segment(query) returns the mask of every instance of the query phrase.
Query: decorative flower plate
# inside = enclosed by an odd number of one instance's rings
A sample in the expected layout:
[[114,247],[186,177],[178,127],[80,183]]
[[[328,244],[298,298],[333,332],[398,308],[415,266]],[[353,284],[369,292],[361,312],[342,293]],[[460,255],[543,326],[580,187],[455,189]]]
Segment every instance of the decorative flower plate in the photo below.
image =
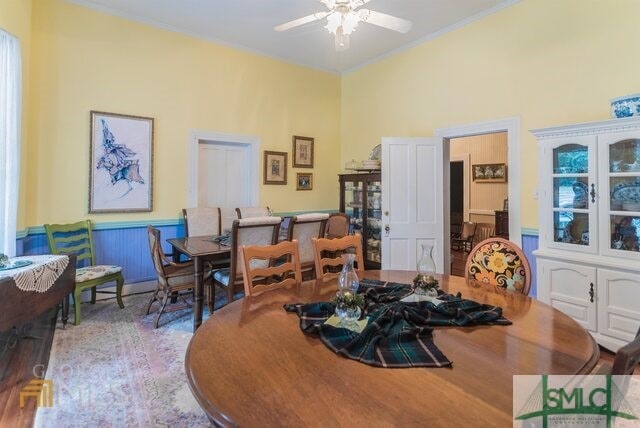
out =
[[24,267],[32,264],[33,262],[29,260],[18,260],[14,262],[11,262],[8,264],[4,266],[0,266],[0,271],[4,271]]
[[620,201],[623,203],[640,203],[640,181],[633,181],[620,183],[614,186],[612,193],[612,199]]

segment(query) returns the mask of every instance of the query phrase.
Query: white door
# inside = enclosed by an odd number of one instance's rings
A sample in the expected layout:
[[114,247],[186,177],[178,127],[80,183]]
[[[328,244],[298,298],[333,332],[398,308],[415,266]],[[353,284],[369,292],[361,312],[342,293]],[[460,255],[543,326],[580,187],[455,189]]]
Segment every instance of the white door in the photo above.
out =
[[438,273],[444,272],[443,247],[444,228],[443,219],[444,206],[443,193],[443,147],[441,139],[433,138],[382,138],[382,210],[383,214],[382,249],[382,269],[415,270],[417,261],[421,253],[421,245],[426,242],[434,246],[433,255]]
[[200,131],[192,131],[190,138],[190,145],[189,168],[190,174],[188,207],[194,207],[203,206],[220,207],[222,211],[222,226],[223,230],[230,228],[235,215],[235,207],[254,206],[259,204],[258,198],[259,190],[259,149],[260,141],[258,137]]

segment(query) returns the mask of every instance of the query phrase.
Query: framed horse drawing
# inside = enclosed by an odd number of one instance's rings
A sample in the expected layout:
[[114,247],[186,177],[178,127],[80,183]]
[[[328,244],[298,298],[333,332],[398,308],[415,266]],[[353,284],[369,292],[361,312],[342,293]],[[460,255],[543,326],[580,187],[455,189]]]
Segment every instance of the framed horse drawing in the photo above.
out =
[[153,118],[91,111],[89,193],[89,213],[152,212],[153,123]]

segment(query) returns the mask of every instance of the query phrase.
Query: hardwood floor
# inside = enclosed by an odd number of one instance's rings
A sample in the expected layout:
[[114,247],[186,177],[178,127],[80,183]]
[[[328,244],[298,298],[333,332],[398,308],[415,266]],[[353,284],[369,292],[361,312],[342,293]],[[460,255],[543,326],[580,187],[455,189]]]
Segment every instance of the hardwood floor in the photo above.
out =
[[451,252],[452,256],[451,261],[451,274],[455,276],[460,276],[464,277],[464,269],[467,257],[469,253],[461,250],[452,250]]
[[19,400],[20,390],[32,379],[37,375],[44,376],[49,358],[57,314],[57,308],[46,312],[31,322],[31,327],[19,332],[28,336],[19,339],[15,347],[5,350],[5,343],[10,340],[11,332],[0,332],[0,427],[31,427],[34,421],[36,408],[35,399],[26,399],[24,408],[20,409]]

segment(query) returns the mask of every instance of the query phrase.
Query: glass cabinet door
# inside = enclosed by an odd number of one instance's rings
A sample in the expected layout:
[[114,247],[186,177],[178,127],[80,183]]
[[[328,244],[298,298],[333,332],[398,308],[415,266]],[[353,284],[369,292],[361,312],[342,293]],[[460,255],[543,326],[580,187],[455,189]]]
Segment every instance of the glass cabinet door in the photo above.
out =
[[608,202],[609,208],[608,212],[609,224],[608,237],[610,238],[609,247],[617,252],[639,252],[640,224],[640,139],[630,138],[613,142],[608,145],[607,161],[608,167],[609,195]]
[[596,231],[595,218],[595,174],[593,161],[589,158],[593,157],[592,145],[587,144],[572,143],[559,145],[552,149],[552,188],[553,242],[563,245],[574,245],[586,249],[593,246],[593,237],[590,231]]
[[369,181],[367,184],[367,195],[366,199],[367,203],[367,229],[366,255],[368,261],[379,263],[381,262],[380,248],[381,240],[382,219],[381,210],[381,181]]
[[344,186],[345,213],[349,215],[351,223],[350,232],[362,233],[363,223],[363,217],[364,183],[361,181],[345,181]]

